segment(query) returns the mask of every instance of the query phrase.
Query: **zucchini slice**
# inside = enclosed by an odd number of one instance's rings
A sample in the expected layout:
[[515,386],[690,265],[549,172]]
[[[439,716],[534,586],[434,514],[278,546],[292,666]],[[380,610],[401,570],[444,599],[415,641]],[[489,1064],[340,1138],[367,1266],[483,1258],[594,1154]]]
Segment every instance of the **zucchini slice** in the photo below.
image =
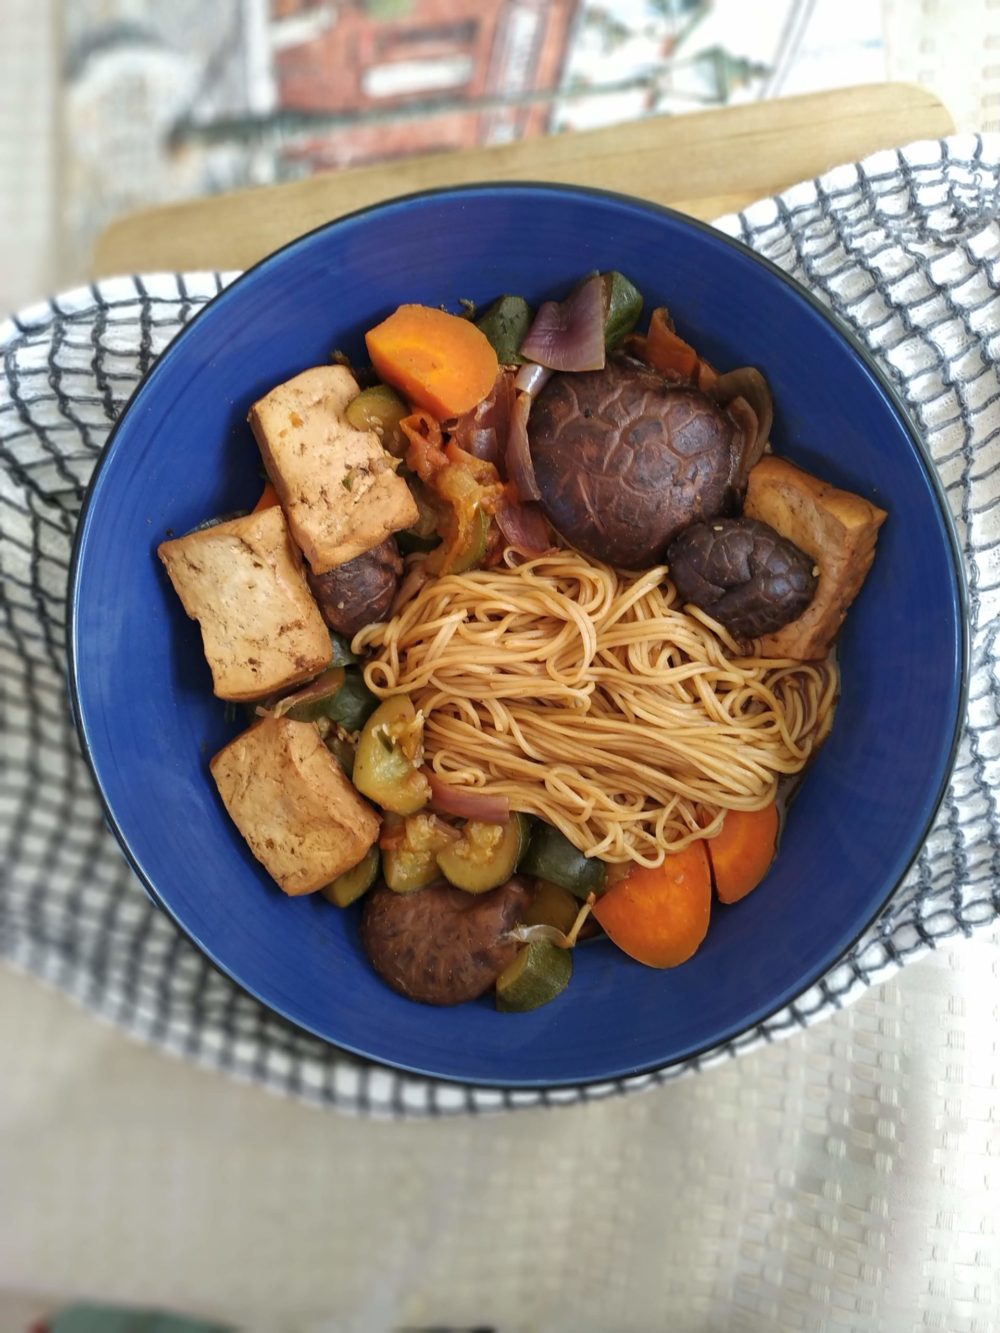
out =
[[524,815],[514,814],[507,822],[500,824],[471,820],[464,825],[461,838],[437,853],[437,863],[445,877],[456,887],[473,894],[486,892],[505,883],[514,875],[528,842],[528,820]]
[[583,901],[590,892],[601,893],[605,887],[606,867],[599,859],[586,857],[555,827],[539,822],[532,835],[530,845],[521,866],[525,873],[561,886]]

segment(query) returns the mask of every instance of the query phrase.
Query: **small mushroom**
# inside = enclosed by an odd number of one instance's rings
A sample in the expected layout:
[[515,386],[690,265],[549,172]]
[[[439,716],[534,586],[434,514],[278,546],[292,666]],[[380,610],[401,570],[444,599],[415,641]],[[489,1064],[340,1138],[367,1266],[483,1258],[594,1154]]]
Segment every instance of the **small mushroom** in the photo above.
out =
[[454,1005],[476,998],[491,988],[502,971],[511,963],[522,945],[508,936],[529,905],[531,895],[527,882],[516,877],[497,889],[476,896],[440,882],[410,893],[397,893],[380,884],[366,899],[361,925],[361,941],[374,969],[396,991],[409,998],[432,1005]]
[[363,627],[382,619],[387,613],[395,595],[403,568],[403,564],[395,539],[391,536],[377,546],[319,576],[307,571],[309,585],[328,626],[349,638]]
[[672,541],[667,552],[669,573],[683,601],[699,607],[738,638],[753,638],[773,632],[803,614],[815,594],[819,576],[812,558],[765,523],[751,518],[741,517],[693,524]]

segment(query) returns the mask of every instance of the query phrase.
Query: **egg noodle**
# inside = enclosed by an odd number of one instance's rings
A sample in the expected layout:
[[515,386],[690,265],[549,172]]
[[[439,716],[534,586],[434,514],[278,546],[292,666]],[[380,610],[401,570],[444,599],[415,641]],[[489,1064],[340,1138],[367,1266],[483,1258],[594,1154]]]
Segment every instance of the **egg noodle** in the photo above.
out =
[[353,646],[374,652],[363,671],[369,688],[380,697],[406,692],[425,718],[425,753],[435,773],[451,784],[507,797],[511,810],[536,815],[560,829],[579,850],[607,861],[659,865],[666,854],[719,830],[726,810],[758,810],[773,799],[780,776],[799,773],[832,724],[839,679],[833,660],[812,664],[748,657],[722,627],[695,609],[683,610],[662,566],[629,576],[566,549],[525,560],[509,549],[501,567],[428,579],[408,578],[392,619],[360,630]]

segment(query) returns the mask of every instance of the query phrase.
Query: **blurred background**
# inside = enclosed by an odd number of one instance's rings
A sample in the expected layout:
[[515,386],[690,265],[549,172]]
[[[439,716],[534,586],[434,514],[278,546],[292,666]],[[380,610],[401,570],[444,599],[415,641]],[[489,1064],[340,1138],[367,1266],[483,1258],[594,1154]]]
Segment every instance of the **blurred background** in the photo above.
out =
[[114,217],[149,205],[371,163],[572,130],[889,78],[920,82],[942,96],[960,128],[987,128],[1000,114],[1000,51],[971,40],[996,0],[610,0],[172,0],[0,0],[4,34],[0,51],[0,308],[7,311],[86,278],[93,240]]

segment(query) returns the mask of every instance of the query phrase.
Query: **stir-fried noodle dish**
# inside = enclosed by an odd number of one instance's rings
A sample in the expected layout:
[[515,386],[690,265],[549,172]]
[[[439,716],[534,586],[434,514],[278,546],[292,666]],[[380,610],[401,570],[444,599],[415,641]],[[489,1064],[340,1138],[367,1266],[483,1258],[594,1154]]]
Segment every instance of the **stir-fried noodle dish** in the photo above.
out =
[[677,331],[665,306],[643,319],[643,295],[615,272],[584,276],[568,294],[532,309],[522,297],[502,294],[487,309],[400,305],[366,333],[369,366],[353,369],[341,355],[274,388],[248,411],[268,482],[254,510],[209,521],[158,549],[184,610],[198,622],[216,696],[244,715],[240,732],[211,760],[211,774],[234,825],[278,887],[291,897],[314,893],[355,914],[370,963],[391,987],[413,1000],[442,1006],[493,994],[498,1011],[522,1013],[558,999],[572,976],[574,949],[600,936],[643,965],[664,969],[685,963],[705,938],[712,914],[759,888],[776,856],[788,795],[836,721],[836,636],[873,562],[884,510],[801,469],[772,449],[772,395],[758,369],[712,367]]

